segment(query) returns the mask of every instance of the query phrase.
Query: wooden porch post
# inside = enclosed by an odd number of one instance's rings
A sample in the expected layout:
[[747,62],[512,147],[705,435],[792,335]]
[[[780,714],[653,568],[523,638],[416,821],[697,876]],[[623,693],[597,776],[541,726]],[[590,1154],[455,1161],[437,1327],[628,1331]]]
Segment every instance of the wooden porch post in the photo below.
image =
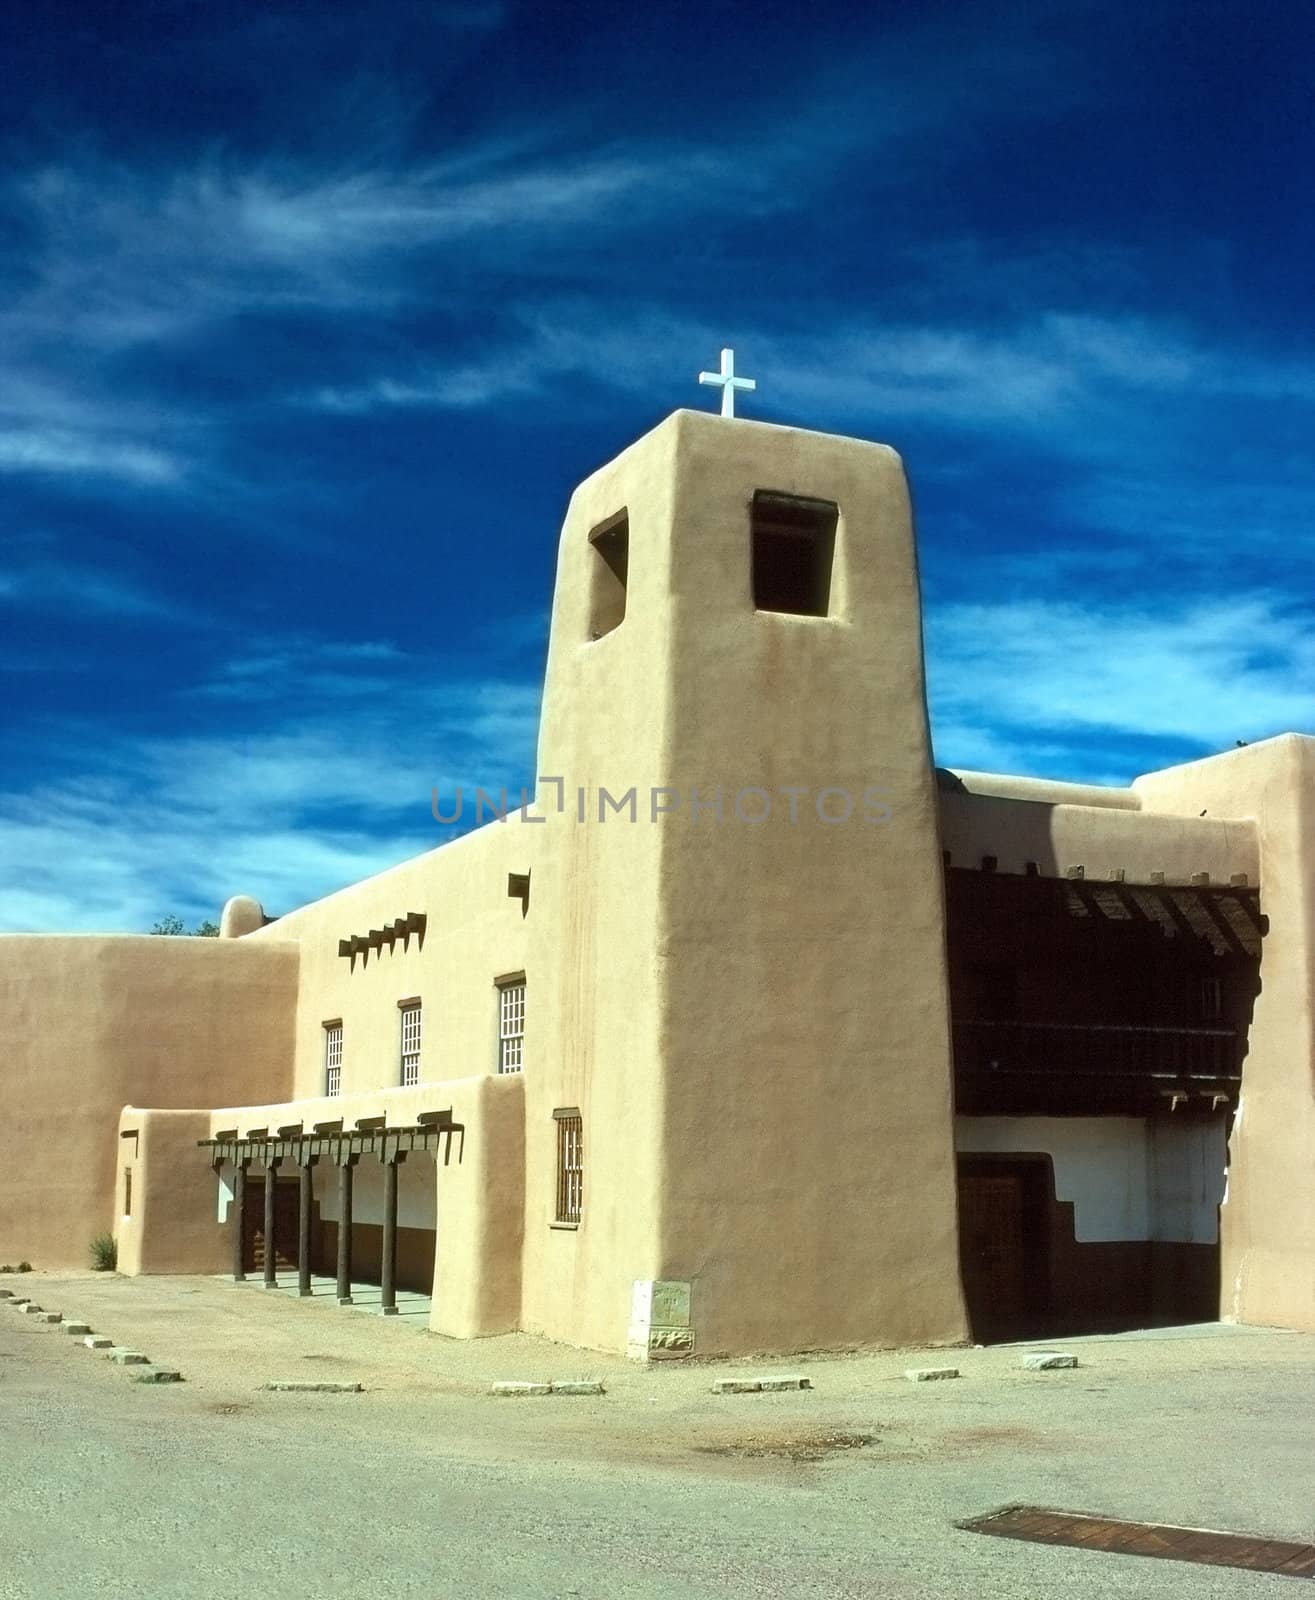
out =
[[381,1315],[397,1315],[395,1283],[398,1197],[398,1169],[404,1157],[404,1152],[394,1151],[391,1156],[384,1155],[384,1204],[381,1285]]
[[299,1161],[298,1269],[298,1292],[301,1297],[311,1296],[311,1229],[313,1156]]
[[275,1223],[275,1191],[277,1179],[277,1170],[281,1158],[267,1155],[265,1165],[264,1190],[264,1288],[271,1289],[277,1287],[276,1272]]
[[248,1162],[244,1159],[237,1159],[234,1164],[234,1187],[231,1211],[233,1219],[233,1280],[239,1282],[245,1280],[244,1260],[245,1220],[247,1193],[247,1170]]
[[353,1169],[357,1156],[339,1155],[338,1201],[337,1300],[339,1305],[352,1305],[351,1284],[352,1252],[351,1246]]

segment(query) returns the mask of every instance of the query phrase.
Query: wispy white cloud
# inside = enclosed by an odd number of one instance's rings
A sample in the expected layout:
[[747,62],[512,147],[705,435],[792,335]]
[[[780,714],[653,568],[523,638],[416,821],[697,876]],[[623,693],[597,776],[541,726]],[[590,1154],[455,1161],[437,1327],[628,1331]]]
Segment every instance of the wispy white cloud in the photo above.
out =
[[[285,910],[438,844],[444,836],[429,810],[435,787],[448,813],[457,791],[531,783],[538,686],[513,681],[447,682],[433,661],[410,656],[383,641],[339,645],[303,640],[264,643],[222,666],[214,683],[268,685],[271,691],[229,699],[226,732],[130,738],[77,726],[52,729],[46,756],[75,776],[0,792],[0,929],[141,930],[171,910],[193,921],[212,916],[231,893],[252,892],[271,910]],[[344,690],[355,672],[357,693]]]
[[181,465],[167,453],[145,444],[109,439],[102,430],[79,432],[72,429],[0,428],[0,472],[28,472],[85,477],[119,479],[138,486],[164,486],[176,484],[182,475]]
[[134,623],[147,619],[196,622],[198,618],[192,607],[149,590],[119,574],[79,565],[39,561],[0,571],[0,602],[31,610],[58,612],[62,616],[80,614],[119,618]]
[[[982,121],[1036,114],[1070,100],[1075,85],[1044,70],[1049,48],[1015,30],[995,28],[988,45],[947,37],[933,26],[882,27],[844,63],[810,67],[786,123],[771,106],[716,126],[685,119],[686,132],[599,138],[588,104],[487,129],[462,145],[416,157],[413,127],[371,108],[391,97],[362,82],[326,111],[352,127],[337,151],[251,157],[223,147],[169,166],[101,160],[82,153],[15,176],[6,194],[21,224],[21,267],[0,309],[6,368],[0,376],[0,470],[91,478],[138,491],[174,487],[213,490],[206,471],[244,406],[259,411],[275,398],[281,379],[249,362],[238,399],[215,400],[203,374],[186,375],[207,340],[256,316],[318,321],[342,359],[337,376],[318,387],[317,404],[344,412],[414,405],[473,407],[536,390],[552,375],[587,365],[576,331],[539,320],[518,348],[501,341],[495,326],[527,286],[558,280],[585,294],[617,292],[619,251],[647,260],[702,227],[714,252],[723,229],[810,205],[858,160],[900,186],[927,161],[933,128],[941,150],[973,139]],[[403,372],[385,354],[400,347],[392,324],[418,315],[451,317],[469,354]],[[446,27],[479,31],[501,27],[507,13],[499,0],[471,0],[434,11]],[[263,49],[288,48],[297,31],[292,15],[269,14],[258,25]],[[162,365],[169,376],[168,399],[153,406]],[[124,384],[125,364],[136,365],[137,382]],[[614,363],[604,381],[627,382]]]
[[[491,347],[480,360],[424,364],[346,388],[324,387],[311,398],[328,409],[348,411],[404,407],[480,409],[510,395],[558,391],[571,375],[586,374],[596,383],[633,393],[670,386],[674,359],[691,366],[698,352],[730,339],[759,378],[763,400],[806,416],[847,414],[859,422],[878,417],[887,425],[922,420],[981,433],[1014,430],[1084,453],[1095,446],[1105,451],[1112,410],[1140,419],[1139,406],[1205,399],[1315,401],[1315,361],[1203,341],[1188,330],[1150,318],[1114,318],[1039,309],[1006,328],[988,331],[968,324],[910,325],[841,317],[817,333],[780,332],[761,326],[719,327],[648,308],[601,325],[587,303],[523,312],[521,334]],[[1126,420],[1115,436],[1122,443],[1131,429]]]
[[1199,755],[1283,732],[1315,729],[1315,615],[1273,593],[1250,593],[1177,604],[1092,604],[1038,601],[954,604],[932,608],[928,617],[928,672],[938,760],[943,764],[1109,777],[1112,750],[1176,747]]

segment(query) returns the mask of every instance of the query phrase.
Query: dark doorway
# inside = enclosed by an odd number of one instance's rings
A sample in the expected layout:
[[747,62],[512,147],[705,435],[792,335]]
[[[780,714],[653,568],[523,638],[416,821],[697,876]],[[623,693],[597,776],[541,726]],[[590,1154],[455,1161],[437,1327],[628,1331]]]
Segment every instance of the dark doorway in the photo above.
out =
[[1026,1337],[1046,1315],[1050,1299],[1047,1195],[1051,1186],[1050,1165],[1044,1156],[1003,1157],[961,1156],[959,1162],[960,1261],[965,1296],[974,1338],[983,1343]]
[[[274,1237],[275,1265],[278,1270],[296,1271],[298,1261],[299,1183],[294,1179],[288,1180],[281,1179],[275,1184]],[[266,1243],[264,1232],[264,1188],[262,1176],[252,1179],[249,1174],[247,1186],[243,1250],[244,1270],[249,1273],[264,1272]]]

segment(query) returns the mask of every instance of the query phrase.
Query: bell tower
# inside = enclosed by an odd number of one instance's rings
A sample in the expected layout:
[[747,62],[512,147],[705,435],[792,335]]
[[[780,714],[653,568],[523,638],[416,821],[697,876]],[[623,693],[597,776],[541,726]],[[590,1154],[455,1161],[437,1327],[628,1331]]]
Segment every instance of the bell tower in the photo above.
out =
[[[539,752],[540,806],[549,813],[542,857],[552,911],[537,923],[538,968],[550,976],[537,1030],[554,1055],[526,1086],[529,1129],[564,1106],[581,1110],[587,1162],[586,1216],[575,1235],[526,1240],[526,1324],[641,1356],[947,1341],[966,1335],[958,1275],[949,1022],[937,814],[924,691],[920,603],[909,496],[900,459],[883,445],[681,410],[586,481],[573,495],[562,532]],[[530,1195],[552,1179],[530,1160]]]

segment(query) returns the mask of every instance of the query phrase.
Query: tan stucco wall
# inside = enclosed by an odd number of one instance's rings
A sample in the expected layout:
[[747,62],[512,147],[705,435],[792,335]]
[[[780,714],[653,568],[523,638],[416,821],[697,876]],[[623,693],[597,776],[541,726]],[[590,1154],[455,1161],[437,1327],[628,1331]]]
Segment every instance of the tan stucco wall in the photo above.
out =
[[1290,735],[1140,778],[1134,786],[1146,811],[1255,818],[1260,840],[1262,907],[1270,926],[1262,948],[1261,978],[1244,1065],[1241,1104],[1231,1135],[1228,1195],[1221,1213],[1221,1311],[1225,1317],[1246,1322],[1315,1330],[1315,1023],[1315,739]]
[[1130,788],[1085,784],[1015,775],[990,773],[958,768],[942,768],[937,773],[940,787],[975,796],[1027,801],[1050,805],[1092,806],[1109,809],[1139,810],[1139,801],[1135,791]]
[[[422,1083],[463,1078],[497,1070],[497,978],[526,968],[527,930],[520,900],[507,895],[508,873],[531,871],[543,825],[524,824],[515,810],[503,822],[492,821],[469,835],[295,911],[236,942],[248,948],[295,939],[301,947],[293,1098],[320,1096],[324,1087],[324,1022],[340,1018],[343,1025],[343,1095],[396,1086],[400,1077],[399,1000],[419,997],[423,1004]],[[423,942],[417,935],[350,961],[338,954],[338,940],[380,929],[414,911],[428,916]],[[438,800],[445,813],[453,809],[456,793],[442,793]],[[417,809],[429,810],[430,796],[417,794]],[[464,794],[468,817],[474,815],[473,794]],[[534,994],[528,1003],[527,1028],[533,1024]],[[539,885],[532,880],[532,908]]]
[[39,1268],[85,1267],[90,1236],[112,1229],[120,1152],[117,1134],[120,1110],[128,1102],[173,1108],[267,1095],[290,1088],[293,1013],[297,970],[296,946],[189,938],[12,935],[0,938],[0,1023],[6,1043],[0,1063],[0,1103],[4,1111],[6,1154],[0,1165],[0,1260],[30,1259]]
[[938,797],[942,842],[953,866],[980,868],[983,856],[994,856],[1000,872],[1022,874],[1032,862],[1041,876],[1062,877],[1079,867],[1086,878],[1100,882],[1120,875],[1128,883],[1188,884],[1205,873],[1212,884],[1227,884],[1241,876],[1253,887],[1259,883],[1260,855],[1256,825],[1248,820],[1150,813],[1121,806],[1117,808],[942,790]]
[[[668,424],[630,448],[575,490],[560,543],[537,772],[561,780],[565,810],[557,812],[555,787],[545,784],[541,855],[529,920],[533,1063],[526,1076],[527,1149],[524,1326],[556,1338],[614,1351],[625,1347],[632,1279],[661,1277],[660,1235],[668,1181],[661,1164],[659,913],[660,831],[650,820],[597,822],[599,785],[618,795],[635,785],[647,794],[664,772],[671,624],[669,530],[675,478],[675,432]],[[630,557],[625,621],[601,640],[589,642],[590,529],[622,508],[628,508]],[[552,1111],[572,1107],[582,1110],[585,1151],[584,1214],[578,1230],[555,1228],[556,1134]],[[579,790],[584,789],[588,822],[577,821]]]
[[[784,806],[763,826],[680,816],[579,826],[568,819],[552,920],[534,924],[535,950],[559,952],[549,1049],[526,1086],[530,1136],[525,1307],[531,1327],[615,1349],[624,1334],[633,1279],[691,1283],[691,1316],[699,1352],[962,1339],[966,1330],[958,1281],[947,998],[936,806],[926,727],[917,579],[906,485],[898,458],[882,446],[679,412],[575,492],[562,533],[539,770],[565,776],[568,800],[578,786],[724,789],[726,805],[741,786],[845,786],[857,798],[879,785],[892,812],[889,826],[791,824]],[[755,613],[750,578],[750,501],[757,488],[838,501],[841,511],[829,618]],[[585,1218],[578,1233],[551,1233],[547,1171],[536,1165],[534,1135],[556,1104],[583,1108],[587,1155]],[[626,507],[630,518],[630,578],[625,622],[597,642],[588,640],[589,530]]]
[[[209,1136],[209,1110],[144,1110],[126,1106],[119,1120],[119,1158],[114,1201],[114,1231],[118,1246],[118,1270],[131,1276],[147,1273],[213,1273],[228,1270],[233,1256],[227,1231],[219,1222],[214,1174],[198,1142]],[[131,1172],[131,1213],[125,1212],[126,1191],[125,1174]]]

